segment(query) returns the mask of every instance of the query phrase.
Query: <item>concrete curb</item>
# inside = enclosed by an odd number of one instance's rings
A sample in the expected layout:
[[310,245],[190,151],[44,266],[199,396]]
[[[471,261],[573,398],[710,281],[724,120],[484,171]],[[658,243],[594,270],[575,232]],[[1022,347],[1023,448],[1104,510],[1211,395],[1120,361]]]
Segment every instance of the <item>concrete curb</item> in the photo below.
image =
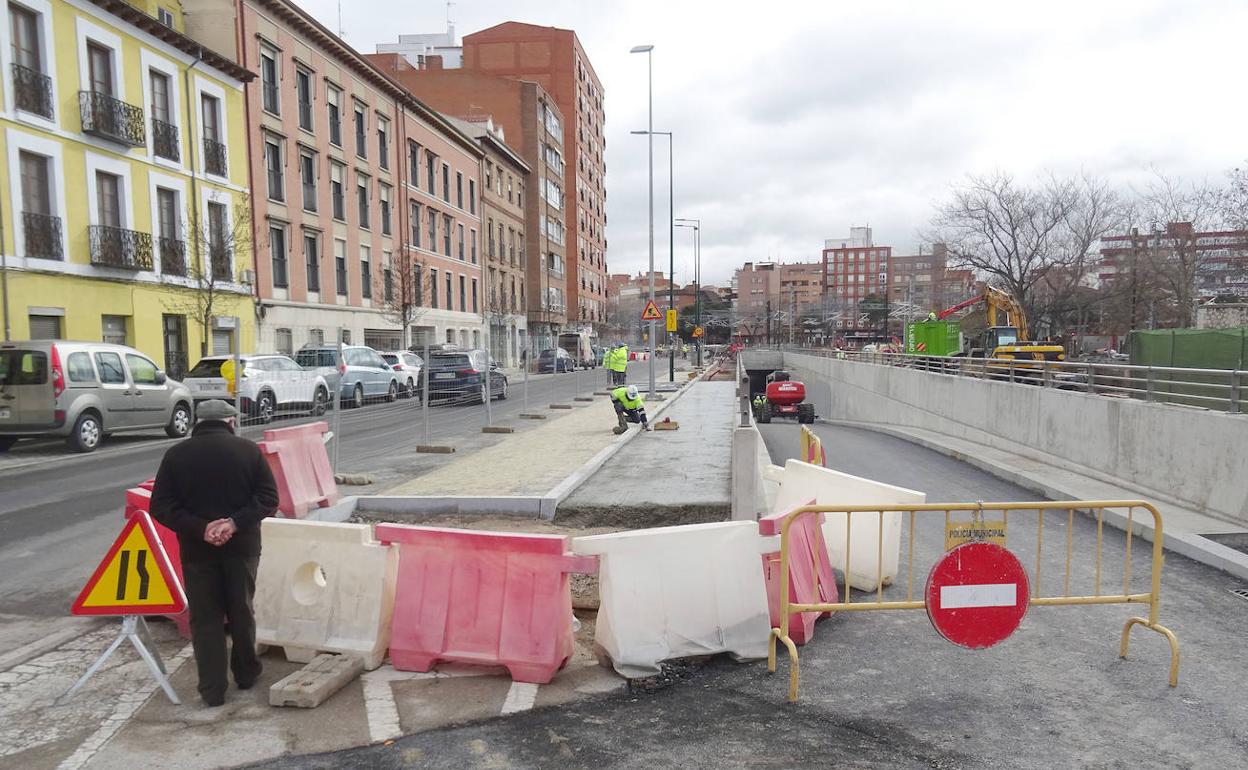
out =
[[[609,460],[617,454],[629,442],[643,432],[639,430],[635,431],[630,430],[617,438],[597,453],[589,460],[548,492],[545,497],[555,499],[555,508],[567,499]],[[688,381],[678,390],[671,393],[671,397],[663,401],[648,418],[651,423],[656,422],[659,415],[677,401],[684,393],[688,392],[690,386],[699,381],[701,377]]]
[[[1080,500],[1079,496],[1030,474],[1022,473],[985,459],[969,455],[926,438],[910,434],[904,430],[875,424],[849,421],[833,421],[820,419],[822,423],[869,430],[902,439],[966,463],[996,477],[1040,494],[1050,500]],[[1205,565],[1213,567],[1248,582],[1248,555],[1196,534],[1165,532],[1163,547]],[[1106,510],[1104,520],[1116,528],[1125,531],[1127,526],[1127,517],[1117,510]],[[1152,543],[1153,529],[1149,520],[1141,521],[1136,519],[1133,528],[1134,533]]]
[[504,496],[488,497],[466,496],[395,496],[376,495],[344,497],[334,506],[314,510],[304,520],[332,522],[344,522],[355,512],[409,515],[415,517],[428,517],[448,515],[513,516],[519,518],[552,518],[556,502],[548,496]]

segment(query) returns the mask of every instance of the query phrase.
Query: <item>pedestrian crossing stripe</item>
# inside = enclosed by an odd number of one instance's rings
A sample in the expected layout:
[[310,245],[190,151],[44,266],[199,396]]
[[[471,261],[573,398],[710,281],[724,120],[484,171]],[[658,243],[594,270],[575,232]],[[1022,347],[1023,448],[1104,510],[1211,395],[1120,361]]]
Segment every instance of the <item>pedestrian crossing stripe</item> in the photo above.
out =
[[137,511],[126,523],[104,558],[89,579],[71,608],[71,615],[85,615],[178,614],[186,609],[186,597],[157,533],[150,517],[146,512]]

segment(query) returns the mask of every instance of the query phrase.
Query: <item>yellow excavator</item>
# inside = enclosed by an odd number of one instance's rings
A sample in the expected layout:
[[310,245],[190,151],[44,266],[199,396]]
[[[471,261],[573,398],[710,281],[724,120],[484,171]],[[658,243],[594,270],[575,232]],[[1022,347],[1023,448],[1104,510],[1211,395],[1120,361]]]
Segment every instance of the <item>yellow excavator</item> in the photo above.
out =
[[975,357],[984,357],[1022,361],[1061,361],[1065,359],[1065,352],[1062,346],[1048,342],[1027,341],[1028,329],[1025,314],[1020,304],[1009,293],[988,285],[983,293],[955,305],[937,314],[937,320],[942,320],[959,311],[981,303],[985,303],[988,327],[975,337],[968,341],[969,346],[961,355]]

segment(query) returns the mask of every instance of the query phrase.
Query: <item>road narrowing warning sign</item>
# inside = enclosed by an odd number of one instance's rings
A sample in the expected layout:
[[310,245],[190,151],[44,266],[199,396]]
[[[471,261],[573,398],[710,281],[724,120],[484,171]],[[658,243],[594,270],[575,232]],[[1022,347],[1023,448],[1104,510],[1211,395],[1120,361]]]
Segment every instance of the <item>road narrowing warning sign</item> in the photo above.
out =
[[186,597],[147,512],[136,512],[126,523],[122,531],[73,604],[71,614],[78,615],[178,614],[186,610]]
[[663,319],[663,315],[653,300],[649,300],[644,308],[641,316],[641,320],[646,321],[657,321]]

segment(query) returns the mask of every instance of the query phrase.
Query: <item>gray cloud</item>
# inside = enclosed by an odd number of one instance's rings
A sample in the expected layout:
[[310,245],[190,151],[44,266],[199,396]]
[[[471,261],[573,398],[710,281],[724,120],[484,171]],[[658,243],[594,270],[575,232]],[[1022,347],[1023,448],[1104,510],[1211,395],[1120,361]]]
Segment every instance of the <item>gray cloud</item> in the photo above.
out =
[[[1194,0],[1179,5],[1163,0],[1060,0],[1030,4],[978,0],[886,3],[693,1],[463,0],[452,8],[460,34],[511,19],[575,28],[605,86],[607,117],[609,267],[614,272],[635,272],[647,264],[646,141],[627,132],[646,127],[646,59],[627,51],[637,43],[653,43],[655,128],[676,132],[677,215],[703,219],[704,280],[725,281],[742,261],[771,257],[788,259],[817,257],[824,238],[846,233],[851,225],[871,223],[878,241],[907,252],[950,185],[968,173],[1001,168],[1023,176],[1046,169],[1096,172],[1123,186],[1146,176],[1150,165],[1175,173],[1219,178],[1223,169],[1244,162],[1242,126],[1248,123],[1248,103],[1238,98],[1243,29],[1248,28],[1248,4],[1238,0]],[[402,32],[438,31],[445,24],[445,6],[386,0],[351,0],[347,40],[363,51]],[[667,141],[656,143],[656,262],[667,263]],[[307,8],[334,27],[336,0],[306,0]],[[691,251],[691,234],[677,230],[678,276]]]

